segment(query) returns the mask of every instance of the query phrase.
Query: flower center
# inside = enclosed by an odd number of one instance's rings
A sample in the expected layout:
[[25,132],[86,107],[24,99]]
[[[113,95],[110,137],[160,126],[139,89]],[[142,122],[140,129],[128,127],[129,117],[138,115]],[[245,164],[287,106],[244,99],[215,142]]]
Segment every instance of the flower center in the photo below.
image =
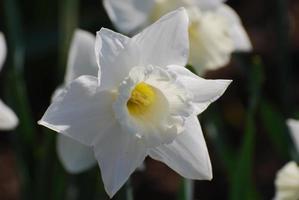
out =
[[131,93],[131,96],[127,103],[127,107],[130,114],[134,116],[138,116],[142,115],[148,111],[149,109],[153,104],[155,102],[156,96],[154,89],[149,85],[143,82],[137,84]]

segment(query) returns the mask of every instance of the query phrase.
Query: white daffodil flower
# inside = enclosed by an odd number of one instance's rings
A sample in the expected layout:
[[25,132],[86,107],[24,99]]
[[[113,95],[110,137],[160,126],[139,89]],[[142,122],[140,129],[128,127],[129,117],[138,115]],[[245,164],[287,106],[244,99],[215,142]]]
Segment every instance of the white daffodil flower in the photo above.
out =
[[148,155],[153,158],[163,162],[183,176],[190,179],[212,179],[211,163],[206,145],[197,116],[207,108],[209,104],[219,98],[230,84],[231,80],[206,80],[199,77],[189,71],[184,67],[187,63],[189,47],[188,36],[188,16],[185,9],[181,8],[166,15],[140,33],[131,38],[125,36],[104,28],[97,32],[95,48],[96,58],[99,69],[98,77],[92,76],[81,76],[70,83],[65,90],[56,97],[38,124],[43,125],[92,148],[96,159],[100,167],[105,189],[111,198],[116,193],[134,171]]
[[[52,101],[55,102],[55,98],[59,97],[62,92],[63,92],[63,88],[70,84],[75,79],[82,75],[90,75],[97,76],[98,68],[94,51],[95,40],[95,36],[88,32],[79,29],[76,30],[72,40],[69,52],[67,65],[64,83],[64,85],[58,88],[53,94]],[[79,173],[88,169],[92,167],[97,164],[97,162],[94,157],[92,147],[83,144],[69,137],[59,134],[57,140],[57,150],[58,156],[64,167],[68,172],[73,173]]]
[[189,15],[190,19],[189,27],[190,49],[189,63],[193,66],[198,74],[202,74],[207,70],[214,70],[224,66],[230,61],[231,53],[234,51],[250,51],[252,48],[248,35],[243,27],[240,19],[236,12],[224,3],[221,3],[225,0],[149,0],[145,1],[139,0],[104,0],[104,5],[111,20],[115,24],[116,28],[123,32],[128,34],[137,32],[142,28],[153,22],[164,14],[180,7],[185,7]]
[[[18,119],[13,111],[8,107],[0,100],[0,130],[10,130],[15,128],[18,124]],[[0,72],[2,68],[6,57],[7,50],[5,40],[3,33],[0,32]]]
[[275,200],[298,200],[299,198],[299,168],[298,166],[294,161],[287,163],[277,174],[275,182],[276,189],[276,193],[274,199]]
[[288,119],[287,122],[288,127],[290,131],[291,135],[292,138],[298,153],[299,153],[299,121],[297,120],[292,119]]

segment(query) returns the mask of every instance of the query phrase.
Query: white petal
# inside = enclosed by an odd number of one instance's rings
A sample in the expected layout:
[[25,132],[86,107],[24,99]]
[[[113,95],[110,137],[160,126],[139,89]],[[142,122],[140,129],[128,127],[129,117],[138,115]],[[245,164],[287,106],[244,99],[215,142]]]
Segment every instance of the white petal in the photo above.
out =
[[65,88],[62,86],[58,86],[54,92],[52,94],[51,98],[51,102],[54,102],[54,99],[58,97],[62,94],[64,93]]
[[287,124],[290,130],[291,136],[298,152],[299,152],[299,121],[297,120],[292,119],[288,119],[287,122]]
[[40,121],[39,124],[43,125],[57,132],[61,133],[74,139],[85,145],[91,145],[94,143],[95,139],[101,137],[102,133],[114,122],[112,107],[113,96],[110,92],[97,90],[98,86],[98,80],[96,77],[88,76],[82,76],[75,80],[74,80],[60,96],[56,97]]
[[130,51],[135,48],[128,48],[129,38],[125,36],[118,33],[112,31],[108,29],[103,28],[97,32],[96,41],[95,51],[97,62],[100,68],[99,75],[101,86],[103,89],[107,88],[111,89],[117,87],[124,78],[128,75],[129,71],[134,65],[136,56],[134,52]]
[[154,0],[148,0],[144,1],[136,0],[104,0],[104,6],[111,20],[120,31],[126,33],[131,33],[144,26],[148,20],[148,16],[153,6],[154,2]]
[[58,156],[63,165],[68,172],[73,173],[79,173],[89,169],[97,164],[97,161],[95,160],[93,151],[92,147],[87,146],[80,143],[72,139],[61,134],[59,134],[57,140],[57,150]]
[[15,128],[18,124],[18,119],[14,112],[8,107],[0,100],[0,130],[10,130]]
[[191,7],[188,11],[191,21],[189,28],[190,44],[190,53],[189,62],[195,69],[197,73],[201,74],[208,70],[215,70],[226,65],[230,61],[231,53],[235,50],[233,40],[230,35],[230,28],[228,21],[221,15],[213,10],[208,10],[203,12],[199,9],[195,7]]
[[206,145],[199,122],[197,118],[194,116],[189,118],[186,122],[185,131],[179,135],[172,143],[167,145],[163,145],[157,148],[151,149],[148,154],[154,159],[158,160],[167,164],[171,168],[186,178],[193,179],[203,179],[212,180],[212,173],[211,164],[208,152]]
[[115,125],[108,129],[104,137],[97,141],[94,147],[95,156],[98,161],[99,165],[101,169],[101,173],[105,188],[106,191],[111,198],[121,187],[138,166],[140,166],[144,159],[146,155],[146,150],[143,144],[135,135],[123,131],[116,122]]
[[180,8],[162,17],[158,21],[147,28],[139,34],[133,37],[132,39],[138,47],[140,52],[140,66],[154,65],[164,67],[168,65],[173,64],[184,66],[186,65],[188,58],[189,47],[188,32],[188,25],[189,21],[188,16],[184,8]]
[[222,3],[226,1],[227,0],[194,0],[194,3],[198,5],[199,5],[200,8],[204,10],[207,9],[211,9],[216,8],[222,4]]
[[216,80],[208,80],[201,78],[198,76],[194,74],[187,69],[183,67],[177,66],[168,66],[169,71],[171,71],[175,72],[178,76],[178,81],[180,81],[193,95],[193,101],[196,107],[196,114],[199,114],[205,110],[208,106],[219,98],[225,91],[229,85],[232,81],[230,80],[224,80],[220,79]]
[[296,162],[292,161],[288,163],[283,167],[283,168],[278,171],[275,181],[276,190],[274,200],[297,200],[299,197],[299,168]]
[[73,80],[77,78],[82,75],[88,75],[97,76],[98,70],[96,59],[94,52],[95,42],[95,36],[90,33],[89,32],[78,29],[75,33],[72,40],[70,49],[69,51],[68,60],[65,78],[65,83],[68,84]]
[[242,24],[241,20],[236,12],[230,7],[225,4],[223,4],[217,8],[216,11],[218,13],[224,17],[228,22],[230,29],[230,35],[234,43],[235,49],[237,51],[250,51],[252,50],[252,46],[249,38]]
[[2,68],[6,57],[7,49],[4,36],[2,32],[0,32],[0,72]]

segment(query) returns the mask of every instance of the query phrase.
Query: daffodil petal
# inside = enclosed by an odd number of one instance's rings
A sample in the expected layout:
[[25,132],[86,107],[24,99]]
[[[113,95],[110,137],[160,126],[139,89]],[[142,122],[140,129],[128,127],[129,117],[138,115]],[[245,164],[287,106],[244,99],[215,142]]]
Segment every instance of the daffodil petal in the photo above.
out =
[[235,51],[251,51],[252,49],[252,45],[250,41],[249,37],[243,26],[240,18],[238,15],[232,8],[225,4],[221,4],[215,11],[221,15],[225,18],[226,18],[230,27],[230,35],[233,41],[235,49]]
[[288,119],[287,122],[288,127],[290,130],[291,136],[293,140],[297,150],[299,153],[299,121],[297,120],[292,119]]
[[74,35],[72,40],[68,58],[67,69],[65,77],[65,84],[68,84],[73,80],[77,78],[82,75],[88,75],[97,76],[98,72],[98,69],[94,52],[95,38],[95,36],[88,32],[83,30],[77,29]]
[[137,35],[132,38],[132,39],[136,44],[139,49],[140,53],[140,61],[139,65],[142,66],[153,65],[162,67],[166,67],[167,65],[174,64],[184,66],[187,64],[189,48],[188,31],[188,26],[189,20],[188,15],[184,8],[181,8],[169,13],[162,17],[156,22],[147,28]]
[[190,43],[190,51],[189,62],[194,68],[198,74],[203,74],[207,70],[215,70],[226,65],[230,60],[231,54],[235,49],[233,42],[233,40],[230,35],[230,26],[227,20],[221,15],[213,10],[207,10],[202,12],[201,10],[195,7],[193,7],[188,10],[191,21],[189,29]]
[[14,112],[0,100],[0,130],[10,130],[15,128],[18,124],[18,119]]
[[219,98],[225,91],[229,85],[232,81],[230,80],[224,80],[220,79],[216,80],[209,80],[201,78],[197,76],[187,69],[183,67],[177,66],[168,66],[169,70],[174,72],[179,75],[178,77],[178,81],[180,81],[193,95],[193,102],[196,108],[196,114],[199,114],[205,110],[208,106]]
[[279,170],[276,176],[275,182],[276,190],[274,200],[294,200],[299,198],[299,168],[296,162],[292,161],[288,163],[283,167],[283,168]]
[[89,169],[97,164],[97,161],[95,160],[93,151],[92,147],[84,145],[68,137],[61,134],[59,134],[57,140],[57,145],[56,145],[58,156],[61,162],[66,170],[71,173],[79,173]]
[[6,57],[7,49],[4,36],[2,32],[0,32],[0,72],[2,68]]
[[148,0],[144,1],[136,0],[104,0],[103,2],[106,10],[111,20],[117,28],[118,29],[122,32],[127,33],[132,33],[134,30],[142,28],[143,25],[146,24],[147,20],[148,20],[148,16],[153,6],[154,2],[154,0]]
[[217,8],[219,6],[224,2],[227,0],[194,0],[194,3],[198,5],[199,5],[199,6],[202,10],[209,9]]
[[196,116],[194,116],[187,119],[184,132],[178,135],[176,139],[170,144],[163,145],[159,147],[155,148],[149,150],[149,154],[152,158],[160,161],[165,163],[171,168],[186,178],[193,179],[197,179],[212,180],[212,173],[211,164],[208,152],[206,145],[199,122]]
[[108,29],[103,28],[97,32],[95,48],[96,59],[99,67],[100,67],[99,76],[102,90],[103,89],[109,89],[113,88],[118,87],[120,83],[128,74],[130,69],[135,66],[136,61],[133,59],[136,57],[134,52],[129,51],[134,49],[128,47],[129,38],[120,34],[112,31]]
[[95,156],[101,169],[101,173],[104,184],[105,189],[108,194],[111,198],[121,187],[127,180],[137,167],[139,167],[143,161],[146,155],[146,149],[142,142],[133,134],[131,133],[124,132],[117,123],[108,130],[107,129],[107,134],[99,140],[98,139],[94,147]]
[[88,76],[82,76],[75,80],[58,96],[54,100],[40,121],[39,124],[43,125],[57,132],[61,133],[74,139],[81,143],[89,146],[92,145],[97,138],[102,136],[105,131],[114,121],[112,108],[113,96],[110,92],[98,90],[98,80],[96,77]]

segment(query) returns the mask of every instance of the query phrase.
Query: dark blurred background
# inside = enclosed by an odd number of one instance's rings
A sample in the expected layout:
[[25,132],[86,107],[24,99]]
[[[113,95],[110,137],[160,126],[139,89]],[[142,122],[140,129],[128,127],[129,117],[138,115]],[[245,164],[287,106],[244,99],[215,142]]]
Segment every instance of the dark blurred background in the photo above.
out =
[[[235,80],[220,100],[209,107],[200,117],[212,161],[214,176],[213,181],[196,181],[194,187],[194,199],[271,199],[274,195],[274,181],[276,173],[286,162],[297,158],[285,124],[285,119],[299,117],[299,82],[298,75],[299,53],[299,0],[231,0],[226,1],[239,15],[249,35],[254,48],[252,53],[235,53],[229,65],[219,70],[208,72],[206,78],[231,79]],[[63,81],[69,43],[76,26],[94,33],[102,27],[114,29],[102,5],[101,0],[61,0],[57,1],[45,0],[0,0],[0,30],[5,34],[9,51],[4,67],[0,74],[0,96],[19,116],[21,123],[15,131],[0,133],[0,200],[33,199],[53,200],[64,199],[108,199],[103,190],[98,167],[78,175],[67,174],[58,160],[55,150],[55,133],[36,124],[48,107],[52,93]],[[161,163],[147,159],[145,171],[136,171],[131,179],[135,200],[168,200],[179,199],[182,192],[182,178]],[[113,199],[122,199],[121,195],[126,190],[121,190]]]

